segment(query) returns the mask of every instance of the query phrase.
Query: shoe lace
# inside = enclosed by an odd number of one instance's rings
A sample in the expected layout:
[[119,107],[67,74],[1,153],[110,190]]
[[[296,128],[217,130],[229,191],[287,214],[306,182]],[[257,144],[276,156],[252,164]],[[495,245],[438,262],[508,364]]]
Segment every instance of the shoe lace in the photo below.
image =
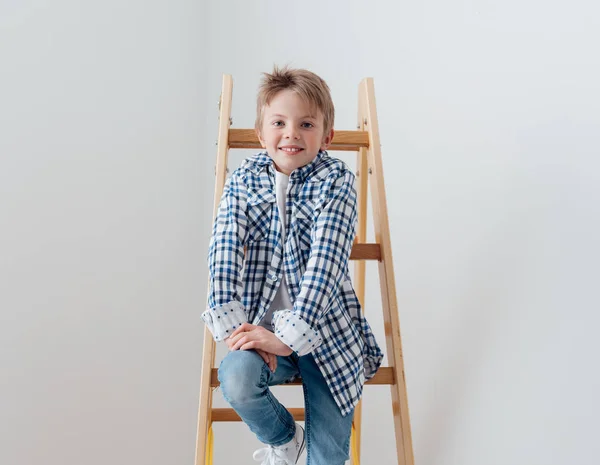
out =
[[253,457],[254,460],[257,461],[263,460],[261,465],[286,465],[287,463],[285,459],[285,450],[280,449],[272,446],[268,446],[268,447],[260,449],[254,452]]

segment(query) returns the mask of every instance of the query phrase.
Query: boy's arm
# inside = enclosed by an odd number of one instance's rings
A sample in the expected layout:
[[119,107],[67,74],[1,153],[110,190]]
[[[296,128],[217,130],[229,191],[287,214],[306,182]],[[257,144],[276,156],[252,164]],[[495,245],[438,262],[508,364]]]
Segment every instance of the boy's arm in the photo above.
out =
[[287,345],[301,356],[310,353],[322,343],[322,339],[316,329],[317,323],[329,310],[333,302],[331,298],[333,290],[339,287],[346,270],[355,235],[355,226],[357,217],[356,206],[356,192],[354,186],[355,178],[351,171],[345,170],[332,184],[321,212],[313,225],[311,232],[311,252],[300,284],[300,288],[292,310],[281,310],[274,313],[273,324],[276,335]]
[[245,310],[241,302],[241,294],[242,284],[241,279],[244,256],[244,247],[247,237],[247,219],[246,214],[247,196],[245,188],[235,172],[227,179],[213,226],[208,256],[209,274],[209,284],[208,309],[203,313],[202,317],[216,341],[221,341],[229,337],[236,328],[247,321]]

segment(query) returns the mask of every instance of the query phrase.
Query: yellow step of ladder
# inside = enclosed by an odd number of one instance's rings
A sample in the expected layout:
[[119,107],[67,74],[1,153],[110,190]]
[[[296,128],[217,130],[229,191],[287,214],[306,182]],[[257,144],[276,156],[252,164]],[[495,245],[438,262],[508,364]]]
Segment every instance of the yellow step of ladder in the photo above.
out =
[[[402,351],[399,319],[386,200],[373,79],[365,77],[359,85],[357,131],[336,131],[329,150],[357,151],[357,182],[358,216],[357,233],[350,259],[355,260],[354,279],[355,290],[364,310],[365,278],[365,260],[377,260],[382,301],[387,352],[389,367],[381,367],[373,378],[365,384],[390,384],[395,433],[398,465],[414,465],[414,459]],[[200,390],[195,465],[213,465],[213,422],[242,421],[233,409],[217,409],[212,407],[212,391],[218,386],[217,371],[214,367],[216,346],[210,331],[205,326]],[[233,81],[231,75],[224,75],[219,106],[219,121],[213,218],[216,214],[226,179],[229,148],[261,149],[254,129],[231,129],[231,112]],[[355,407],[351,443],[351,456],[353,465],[360,465],[361,407],[361,402]],[[365,243],[367,220],[367,191],[370,183],[375,237],[375,243]],[[288,409],[296,420],[304,421],[304,408]],[[297,380],[290,385],[300,385],[302,380]]]

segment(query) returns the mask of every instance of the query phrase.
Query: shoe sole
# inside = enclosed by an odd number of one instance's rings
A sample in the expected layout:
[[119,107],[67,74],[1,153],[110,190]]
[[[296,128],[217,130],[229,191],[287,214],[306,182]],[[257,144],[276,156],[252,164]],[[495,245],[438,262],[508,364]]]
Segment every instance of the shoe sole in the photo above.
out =
[[303,433],[302,443],[299,450],[295,463],[297,464],[305,448],[306,443],[305,438],[305,432],[303,428]]

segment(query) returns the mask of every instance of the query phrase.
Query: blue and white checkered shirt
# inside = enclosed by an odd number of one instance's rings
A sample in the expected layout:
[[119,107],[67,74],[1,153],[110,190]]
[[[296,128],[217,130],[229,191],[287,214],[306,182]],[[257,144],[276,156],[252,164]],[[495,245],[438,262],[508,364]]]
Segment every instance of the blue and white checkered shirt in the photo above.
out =
[[300,356],[312,353],[342,414],[350,413],[361,397],[364,382],[375,374],[381,363],[383,355],[364,316],[350,280],[348,262],[355,235],[356,205],[355,176],[343,162],[321,151],[312,162],[293,171],[290,176],[286,201],[286,219],[287,231],[285,243],[281,240],[281,218],[276,204],[275,185],[275,169],[272,159],[264,152],[248,158],[227,180],[214,224],[208,256],[210,280],[208,308],[201,316],[217,341],[224,340],[241,324],[247,321],[257,325],[269,310],[284,272],[293,308],[275,311],[272,324],[274,333]]

